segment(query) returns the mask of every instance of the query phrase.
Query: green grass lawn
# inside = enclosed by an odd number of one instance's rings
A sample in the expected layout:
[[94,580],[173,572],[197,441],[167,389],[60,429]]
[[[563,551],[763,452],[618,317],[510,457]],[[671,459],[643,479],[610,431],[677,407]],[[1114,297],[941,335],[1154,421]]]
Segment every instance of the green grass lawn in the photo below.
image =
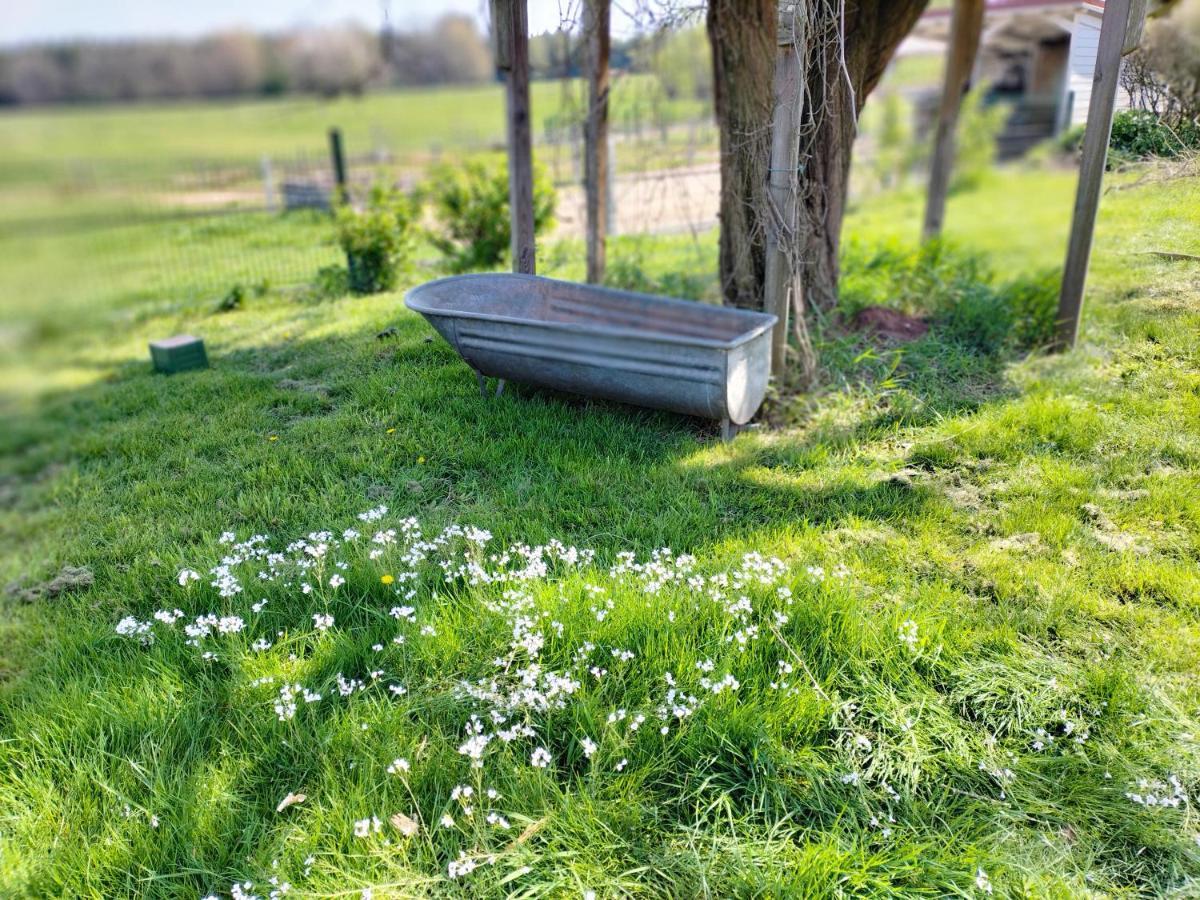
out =
[[[13,897],[266,895],[288,882],[291,896],[630,896],[1195,896],[1200,890],[1200,686],[1200,267],[1143,252],[1200,253],[1200,190],[1194,178],[1129,187],[1105,197],[1081,348],[1062,357],[984,358],[934,332],[884,368],[859,339],[827,333],[824,387],[807,402],[774,408],[786,425],[719,443],[710,424],[513,386],[500,399],[481,399],[465,366],[395,294],[312,303],[275,290],[223,315],[205,288],[156,301],[138,282],[153,264],[149,234],[117,283],[68,282],[49,245],[42,277],[2,296],[6,320],[35,300],[39,312],[4,345],[0,445],[0,581],[16,583],[0,603],[0,896]],[[1011,171],[951,200],[947,231],[1006,278],[1060,263],[1073,182],[1063,173]],[[866,246],[911,244],[920,223],[917,197],[880,197],[852,213],[847,235]],[[649,277],[712,273],[715,240],[620,243],[613,255],[639,254]],[[185,330],[206,337],[213,368],[166,379],[149,373],[145,341]],[[95,581],[32,597],[66,566],[88,566]],[[549,248],[549,272],[578,277],[578,246]]]
[[[322,158],[327,152],[327,129],[336,126],[342,130],[347,154],[368,154],[382,147],[401,155],[423,155],[466,145],[502,144],[504,137],[504,92],[500,83],[474,86],[396,90],[335,99],[296,97],[257,100],[63,107],[9,111],[0,115],[0,141],[6,149],[0,164],[0,186],[59,174],[63,163],[95,163],[103,170],[170,171],[182,163],[194,161],[257,161],[264,153],[285,160],[303,151]],[[698,100],[656,100],[655,82],[646,76],[623,75],[613,82],[612,119],[618,128],[639,120],[652,132],[658,101],[670,121],[697,119],[707,112]],[[562,81],[535,81],[530,88],[535,136],[541,139],[549,122],[574,114],[582,102],[582,84],[576,79],[564,89]]]

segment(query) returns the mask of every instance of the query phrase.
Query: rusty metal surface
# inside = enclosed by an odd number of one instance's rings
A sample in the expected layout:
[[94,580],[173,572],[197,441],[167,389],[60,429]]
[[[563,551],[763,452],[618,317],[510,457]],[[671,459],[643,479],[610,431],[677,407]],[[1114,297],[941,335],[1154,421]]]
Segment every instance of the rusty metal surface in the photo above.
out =
[[520,274],[480,274],[447,277],[413,288],[404,299],[407,307],[422,314],[478,374],[744,425],[754,414],[764,398],[770,366],[770,331],[776,316]]

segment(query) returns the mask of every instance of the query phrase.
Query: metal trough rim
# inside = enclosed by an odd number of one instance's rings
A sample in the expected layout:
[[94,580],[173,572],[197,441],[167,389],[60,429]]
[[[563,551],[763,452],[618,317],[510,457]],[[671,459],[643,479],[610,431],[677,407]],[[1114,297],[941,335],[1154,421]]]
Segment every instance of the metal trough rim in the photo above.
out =
[[706,305],[695,301],[682,299],[519,273],[498,272],[465,274],[446,276],[420,285],[405,293],[405,307],[420,314],[513,323],[579,334],[602,334],[608,336],[643,340],[647,338],[673,344],[721,349],[732,349],[757,337],[775,325],[777,317],[773,314],[727,307],[710,307],[758,323],[728,340],[700,338],[638,328],[584,323],[556,322],[540,318],[476,312],[430,305],[421,301],[421,295],[449,282],[484,281],[499,279],[558,284],[573,288],[586,287],[588,291],[651,300],[658,304],[694,307]]

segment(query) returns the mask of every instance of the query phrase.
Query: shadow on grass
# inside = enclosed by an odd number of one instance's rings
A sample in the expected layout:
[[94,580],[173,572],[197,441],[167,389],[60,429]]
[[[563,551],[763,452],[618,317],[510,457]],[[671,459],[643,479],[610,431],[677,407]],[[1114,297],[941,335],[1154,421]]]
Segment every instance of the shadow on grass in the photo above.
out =
[[[45,398],[35,413],[16,417],[0,449],[15,485],[10,504],[16,519],[37,509],[50,525],[71,523],[72,538],[59,544],[49,564],[92,562],[115,573],[139,568],[163,546],[203,541],[227,529],[261,531],[284,537],[338,524],[375,502],[441,524],[454,520],[486,526],[502,541],[570,540],[602,550],[670,546],[681,549],[799,521],[827,524],[849,517],[888,520],[917,512],[923,494],[846,475],[813,486],[790,477],[800,455],[822,457],[845,439],[815,431],[721,444],[712,423],[512,385],[502,398],[480,397],[470,370],[415,317],[403,317],[394,340],[378,341],[368,332],[349,338],[274,343],[211,354],[212,369],[167,377],[152,374],[145,363],[119,365],[105,381]],[[858,419],[858,436],[881,429],[888,413],[877,409]]]
[[[955,415],[997,395],[1000,369],[993,359],[939,368],[931,360],[903,390],[920,417],[897,408],[899,393],[875,394],[836,425],[743,437],[722,445],[712,423],[512,385],[502,398],[481,398],[467,366],[415,316],[401,316],[395,337],[379,342],[367,328],[347,337],[275,342],[224,351],[210,347],[212,369],[168,377],[155,375],[141,362],[108,366],[109,376],[87,387],[46,396],[34,411],[13,416],[0,443],[5,488],[0,522],[12,548],[7,578],[46,579],[62,565],[91,565],[97,584],[83,600],[111,610],[139,605],[138,597],[188,563],[192,547],[207,547],[225,529],[289,539],[319,528],[346,527],[360,510],[379,503],[438,527],[453,521],[489,528],[501,544],[561,539],[608,553],[629,549],[643,553],[665,545],[686,552],[806,524],[835,528],[847,520],[895,522],[919,515],[932,498],[921,486],[897,484],[841,461],[849,444],[893,432],[898,424]],[[855,396],[854,385],[826,394],[830,406]]]

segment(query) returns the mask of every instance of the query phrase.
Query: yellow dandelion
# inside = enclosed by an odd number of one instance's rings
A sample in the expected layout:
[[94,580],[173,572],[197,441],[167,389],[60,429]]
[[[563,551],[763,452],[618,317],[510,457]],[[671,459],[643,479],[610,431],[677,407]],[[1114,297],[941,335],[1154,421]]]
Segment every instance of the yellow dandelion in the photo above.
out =
[[420,464],[424,464],[426,460],[424,456],[419,456],[417,459],[417,463]]
[[271,435],[268,437],[268,441],[273,442],[278,440],[278,436],[276,435]]
[[388,428],[386,431],[387,434],[391,434],[395,432],[397,428],[391,427],[393,428]]
[[389,585],[393,583],[395,579],[391,574],[386,574],[381,576],[380,581],[385,585]]

